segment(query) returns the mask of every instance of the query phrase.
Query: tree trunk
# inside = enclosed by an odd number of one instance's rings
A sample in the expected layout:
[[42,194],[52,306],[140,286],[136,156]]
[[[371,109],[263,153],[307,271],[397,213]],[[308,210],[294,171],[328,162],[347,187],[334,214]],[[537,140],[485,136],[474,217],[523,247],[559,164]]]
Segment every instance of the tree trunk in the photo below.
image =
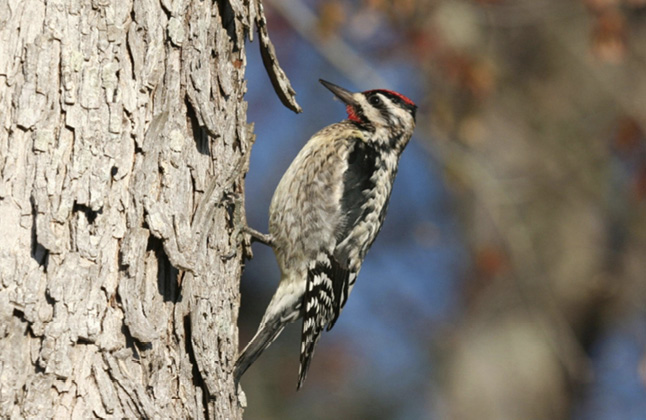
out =
[[138,1],[134,2],[25,0],[0,4],[0,417],[5,418],[241,418],[242,412],[230,372],[238,349],[237,318],[241,264],[245,255],[244,177],[253,140],[252,127],[246,122],[245,41],[254,22],[262,29],[261,43],[273,81],[283,100],[297,110],[292,91],[274,59],[260,5],[252,1]]

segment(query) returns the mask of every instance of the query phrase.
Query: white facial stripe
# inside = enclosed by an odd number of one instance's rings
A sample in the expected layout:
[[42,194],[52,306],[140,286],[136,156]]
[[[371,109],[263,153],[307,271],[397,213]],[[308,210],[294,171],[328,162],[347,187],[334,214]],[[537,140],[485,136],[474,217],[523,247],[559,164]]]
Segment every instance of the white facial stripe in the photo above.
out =
[[361,107],[364,117],[374,125],[379,126],[383,125],[387,123],[383,118],[379,110],[369,104],[367,98],[361,93],[355,94],[355,98]]

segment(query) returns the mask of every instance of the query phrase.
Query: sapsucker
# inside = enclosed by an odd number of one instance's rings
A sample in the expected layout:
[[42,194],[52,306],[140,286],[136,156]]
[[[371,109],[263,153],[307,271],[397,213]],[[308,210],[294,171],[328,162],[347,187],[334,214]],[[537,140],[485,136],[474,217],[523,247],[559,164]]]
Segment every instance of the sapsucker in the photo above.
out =
[[242,374],[276,338],[287,324],[303,317],[298,388],[303,384],[315,346],[322,331],[333,327],[353,287],[365,256],[382,226],[401,154],[411,137],[415,125],[416,105],[406,97],[390,90],[372,90],[354,93],[321,79],[322,84],[346,104],[347,119],[324,128],[313,136],[295,158],[282,178],[272,198],[269,214],[270,244],[274,249],[281,272],[281,280],[255,335],[239,356],[235,366],[234,377],[237,382]]

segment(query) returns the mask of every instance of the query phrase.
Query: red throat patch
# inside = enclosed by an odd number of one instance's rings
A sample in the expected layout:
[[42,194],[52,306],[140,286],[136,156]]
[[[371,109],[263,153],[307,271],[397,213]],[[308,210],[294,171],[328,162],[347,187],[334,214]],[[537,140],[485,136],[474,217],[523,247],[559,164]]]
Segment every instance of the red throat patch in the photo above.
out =
[[346,111],[348,115],[348,119],[351,121],[359,123],[362,121],[356,113],[356,110],[351,105],[347,105],[346,107]]

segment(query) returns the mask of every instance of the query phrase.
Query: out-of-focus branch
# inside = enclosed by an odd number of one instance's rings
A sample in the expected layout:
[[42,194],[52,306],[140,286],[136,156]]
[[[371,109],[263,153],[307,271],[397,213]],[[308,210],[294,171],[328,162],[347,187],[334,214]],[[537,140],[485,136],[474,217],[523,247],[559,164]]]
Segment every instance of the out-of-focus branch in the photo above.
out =
[[[517,192],[495,175],[495,171],[489,167],[484,159],[457,142],[446,139],[439,139],[437,134],[434,142],[426,141],[422,142],[423,147],[440,162],[450,162],[454,165],[459,165],[459,169],[468,180],[476,204],[484,208],[504,245],[505,251],[509,256],[512,270],[512,278],[519,296],[525,304],[524,308],[543,336],[572,378],[588,374],[581,362],[586,357],[571,328],[547,292],[541,278],[536,278],[545,275],[537,258],[539,252],[530,232],[526,220],[522,217]],[[430,126],[420,131],[427,133],[433,131]]]

